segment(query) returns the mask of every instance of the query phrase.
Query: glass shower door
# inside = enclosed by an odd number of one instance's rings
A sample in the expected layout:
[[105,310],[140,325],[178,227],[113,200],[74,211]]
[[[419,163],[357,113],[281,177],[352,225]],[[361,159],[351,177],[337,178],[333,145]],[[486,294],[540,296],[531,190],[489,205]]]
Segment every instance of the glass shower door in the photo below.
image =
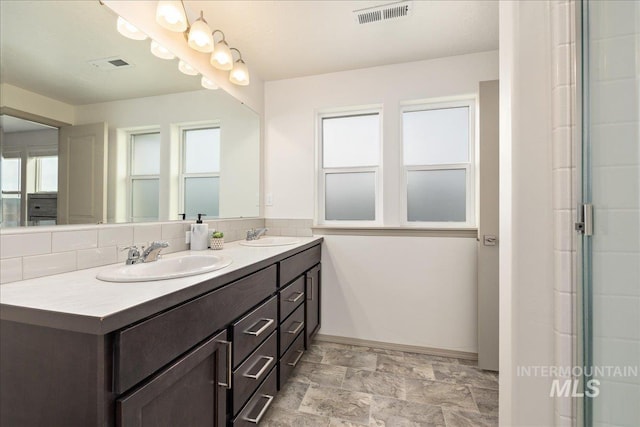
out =
[[593,205],[593,235],[581,235],[582,285],[582,335],[585,381],[593,380],[591,389],[585,387],[584,410],[582,415],[586,426],[640,426],[640,131],[640,1],[582,1],[582,129],[583,141],[582,164],[582,202]]

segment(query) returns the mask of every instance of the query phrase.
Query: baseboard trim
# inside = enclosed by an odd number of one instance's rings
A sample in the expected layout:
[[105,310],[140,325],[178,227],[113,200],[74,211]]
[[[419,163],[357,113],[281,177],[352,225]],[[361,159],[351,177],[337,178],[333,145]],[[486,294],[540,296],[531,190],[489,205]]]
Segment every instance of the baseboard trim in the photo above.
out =
[[435,348],[383,342],[347,337],[328,335],[318,333],[315,337],[316,340],[326,342],[349,345],[354,345],[378,348],[388,350],[392,350],[425,354],[435,356],[455,358],[469,360],[478,360],[477,353]]

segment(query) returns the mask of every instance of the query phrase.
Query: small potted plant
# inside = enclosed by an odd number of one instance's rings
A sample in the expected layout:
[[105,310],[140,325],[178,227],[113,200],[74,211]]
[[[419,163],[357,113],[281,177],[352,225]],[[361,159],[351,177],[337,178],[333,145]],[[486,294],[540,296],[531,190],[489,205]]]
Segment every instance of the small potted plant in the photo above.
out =
[[210,239],[210,248],[213,250],[219,250],[223,249],[224,241],[224,235],[221,231],[216,231],[211,234]]

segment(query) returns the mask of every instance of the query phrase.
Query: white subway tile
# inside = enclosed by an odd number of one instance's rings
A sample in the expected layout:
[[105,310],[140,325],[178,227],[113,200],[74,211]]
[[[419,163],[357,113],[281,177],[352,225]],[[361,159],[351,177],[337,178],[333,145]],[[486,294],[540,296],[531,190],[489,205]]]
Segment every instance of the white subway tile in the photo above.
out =
[[554,291],[555,307],[555,327],[556,331],[565,334],[572,334],[573,317],[572,294]]
[[556,87],[552,92],[553,102],[553,128],[556,128],[570,126],[571,122],[571,107],[570,96],[571,92],[569,86]]
[[[174,223],[166,223],[161,225],[161,239],[163,240],[176,239],[180,237],[184,238],[184,234],[185,230],[184,223],[180,222]],[[213,228],[211,222],[207,221],[210,229]]]
[[24,233],[0,235],[0,259],[11,258],[51,253],[51,234],[49,231],[44,233]]
[[169,243],[169,247],[162,250],[161,253],[172,253],[177,252],[184,251],[189,249],[189,245],[185,243],[184,234],[181,238],[179,237],[171,239],[164,239]]
[[592,188],[593,196],[599,206],[605,206],[609,209],[640,209],[640,168],[637,164],[633,166],[618,166],[596,167],[592,167]]
[[570,84],[571,62],[571,45],[565,44],[556,47],[554,51],[555,57],[554,87]]
[[98,233],[96,229],[92,230],[73,231],[57,232],[52,232],[52,252],[63,252],[82,249],[95,248],[98,246]]
[[640,6],[639,2],[621,0],[617,1],[610,1],[598,1],[590,3],[590,18],[591,20],[590,31],[592,39],[600,39],[633,34],[636,32],[636,18],[640,12]]
[[286,228],[281,228],[281,235],[284,236],[296,236],[297,234],[297,232],[295,228],[292,228],[288,227]]
[[561,251],[570,251],[572,248],[572,242],[574,230],[571,213],[570,211],[557,211],[554,213],[555,219],[555,231],[554,235],[555,239],[555,249]]
[[133,244],[133,226],[120,226],[118,227],[100,228],[98,232],[98,247],[119,246],[128,246]]
[[565,251],[556,251],[555,256],[555,290],[562,292],[572,292],[572,288],[573,266],[572,267],[573,252]]
[[638,122],[639,108],[637,102],[637,84],[636,79],[624,79],[626,80],[604,81],[592,85],[592,97],[599,101],[593,104],[593,110],[591,116],[593,124],[633,122]]
[[12,258],[4,259],[0,260],[0,284],[12,282],[22,280],[22,262],[23,258],[19,257],[17,258]]
[[640,221],[638,220],[639,214],[637,210],[621,211],[616,211],[596,208],[594,212],[594,228],[593,247],[594,251],[603,252],[608,251],[627,252],[640,253],[640,242],[638,238],[640,234]]
[[77,269],[83,269],[105,265],[117,263],[117,251],[115,246],[107,247],[81,250],[77,251]]
[[622,297],[597,294],[598,290],[597,284],[594,291],[593,306],[594,313],[606,313],[606,316],[597,316],[593,324],[594,337],[599,337],[616,338],[636,341],[640,340],[640,312],[640,299],[632,297]]
[[599,291],[608,295],[629,296],[640,297],[640,269],[640,253],[601,252],[595,251],[593,254],[593,265],[592,267],[594,284],[601,287]]
[[300,237],[311,237],[313,236],[311,228],[298,228],[297,231],[297,236]]
[[552,32],[552,41],[555,46],[565,44],[570,42],[571,38],[569,22],[569,6],[566,4],[558,4],[556,8],[553,8],[553,14],[551,18]]
[[555,169],[572,167],[573,162],[571,148],[572,141],[571,140],[571,128],[567,126],[565,127],[560,127],[553,130],[553,168]]
[[151,224],[149,225],[134,225],[134,244],[147,244],[153,241],[162,240],[162,229],[160,224]]
[[557,210],[567,210],[571,209],[572,180],[571,173],[571,169],[567,168],[563,169],[557,169],[553,171],[553,208]]
[[23,279],[27,279],[45,276],[67,272],[76,270],[76,254],[75,250],[70,252],[62,252],[42,255],[23,257]]
[[[621,367],[636,366],[640,369],[640,342],[613,338],[609,337],[595,337],[593,343],[593,359],[598,365],[615,366]],[[622,382],[630,382],[639,381],[638,377],[621,377],[617,379]]]
[[637,142],[640,138],[638,123],[628,122],[630,123],[602,124],[592,126],[591,137],[591,145],[593,161],[593,166],[612,166],[637,165],[640,157],[640,146]]

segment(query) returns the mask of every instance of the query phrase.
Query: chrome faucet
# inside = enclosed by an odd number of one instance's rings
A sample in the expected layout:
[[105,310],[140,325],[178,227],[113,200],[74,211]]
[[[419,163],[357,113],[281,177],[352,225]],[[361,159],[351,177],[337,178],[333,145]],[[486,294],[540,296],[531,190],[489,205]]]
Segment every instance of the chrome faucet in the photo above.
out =
[[135,245],[125,248],[129,250],[126,262],[127,265],[149,262],[157,261],[159,257],[161,250],[169,246],[169,243],[165,241],[154,241],[146,248],[142,247],[143,251],[141,255],[139,248]]
[[246,240],[248,241],[257,240],[268,231],[268,228],[260,228],[256,229],[254,228],[247,231]]

